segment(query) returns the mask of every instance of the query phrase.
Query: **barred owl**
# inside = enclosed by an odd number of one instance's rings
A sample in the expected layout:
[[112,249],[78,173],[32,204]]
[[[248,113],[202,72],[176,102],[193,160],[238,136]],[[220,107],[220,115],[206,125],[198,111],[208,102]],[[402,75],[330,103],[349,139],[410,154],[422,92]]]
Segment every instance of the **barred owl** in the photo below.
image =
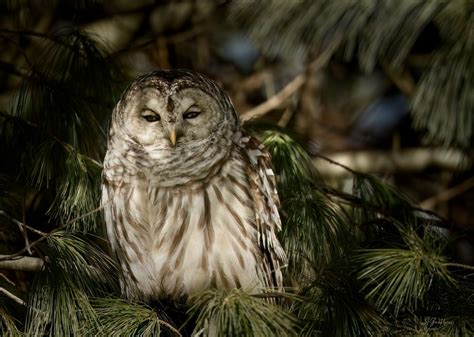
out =
[[230,100],[215,82],[199,74],[182,70],[161,70],[147,74],[134,81],[122,95],[113,112],[103,172],[102,199],[109,240],[122,270],[122,290],[128,298],[145,300],[186,298],[208,288],[241,288],[255,292],[264,287],[282,288],[281,268],[286,262],[286,256],[276,236],[280,226],[277,192],[269,154],[256,139],[244,134]]

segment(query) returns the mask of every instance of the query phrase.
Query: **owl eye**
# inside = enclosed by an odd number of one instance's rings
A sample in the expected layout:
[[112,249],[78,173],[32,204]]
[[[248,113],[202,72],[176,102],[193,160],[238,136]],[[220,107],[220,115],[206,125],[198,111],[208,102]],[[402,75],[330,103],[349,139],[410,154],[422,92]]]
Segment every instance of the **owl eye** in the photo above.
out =
[[142,117],[148,122],[155,122],[161,120],[160,115],[157,114],[148,110],[146,110],[146,113],[148,114],[143,114]]
[[186,119],[192,119],[197,117],[201,112],[199,111],[190,111],[183,114],[183,118]]

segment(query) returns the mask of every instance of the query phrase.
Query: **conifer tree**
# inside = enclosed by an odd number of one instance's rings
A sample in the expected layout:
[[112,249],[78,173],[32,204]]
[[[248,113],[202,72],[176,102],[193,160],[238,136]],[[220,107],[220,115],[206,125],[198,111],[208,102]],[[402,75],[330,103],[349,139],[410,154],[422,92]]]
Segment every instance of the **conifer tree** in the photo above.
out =
[[[327,184],[318,173],[311,158],[290,131],[273,126],[254,126],[252,130],[271,153],[278,179],[283,227],[279,237],[290,259],[285,272],[286,292],[253,294],[237,289],[228,292],[210,289],[192,298],[188,305],[163,303],[137,303],[121,299],[115,262],[109,255],[99,204],[101,164],[104,154],[108,119],[114,104],[131,78],[100,39],[83,31],[78,24],[51,34],[25,28],[21,22],[37,9],[34,2],[11,1],[1,5],[18,21],[10,28],[0,28],[0,43],[11,51],[10,62],[1,62],[3,78],[14,82],[15,93],[8,108],[0,110],[0,285],[0,332],[2,336],[183,336],[192,334],[227,336],[339,336],[430,335],[468,336],[474,334],[474,268],[455,261],[450,253],[451,243],[441,231],[451,226],[448,221],[429,211],[421,209],[408,197],[376,176],[359,173],[344,167],[353,178],[352,188],[342,191]],[[265,2],[235,2],[230,4],[229,20],[243,24],[267,52],[293,57],[297,54],[327,60],[332,57],[356,60],[362,69],[369,71],[381,62],[398,71],[405,66],[412,46],[427,25],[434,25],[440,33],[439,46],[417,83],[411,100],[413,118],[417,126],[426,128],[428,141],[469,149],[472,143],[473,120],[474,16],[472,1],[350,1],[282,1]],[[77,14],[86,8],[101,8],[97,1],[73,1],[67,10]],[[22,69],[15,68],[14,58],[21,58]],[[59,5],[54,1],[44,1],[51,9]]]

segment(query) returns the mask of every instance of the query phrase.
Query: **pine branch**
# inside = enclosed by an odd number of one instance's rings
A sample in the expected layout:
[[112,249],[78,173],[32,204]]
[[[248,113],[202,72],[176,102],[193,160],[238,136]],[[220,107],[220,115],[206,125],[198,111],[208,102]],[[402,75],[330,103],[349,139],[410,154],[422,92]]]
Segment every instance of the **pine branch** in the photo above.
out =
[[196,326],[193,333],[205,336],[225,336],[234,337],[241,336],[264,337],[273,335],[280,336],[296,336],[297,321],[294,316],[284,311],[282,308],[254,297],[240,289],[234,289],[227,292],[220,290],[211,289],[195,296],[191,300],[192,305],[188,312],[196,317]]
[[[5,112],[0,110],[0,116],[4,117],[5,119],[14,121],[36,129],[41,129],[41,132],[45,132],[40,126],[36,124],[26,120],[20,117],[11,115]],[[55,141],[59,144],[68,152],[73,152],[77,153],[77,149],[70,144],[60,139],[56,136],[48,131],[46,131],[46,135]],[[102,164],[96,160],[82,153],[77,154],[94,165],[99,168],[102,168]]]
[[132,303],[122,299],[116,298],[97,298],[91,302],[98,315],[99,320],[101,324],[96,334],[98,336],[109,336],[113,335],[120,336],[160,336],[163,331],[170,331],[172,336],[182,336],[181,332],[160,316],[160,312],[143,303]]
[[[72,224],[98,212],[107,204],[104,204],[99,207],[93,210],[71,220],[57,227],[50,232],[43,235],[38,239],[31,243],[29,247],[32,248],[36,246],[53,235],[62,230],[69,227]],[[12,254],[0,257],[0,262],[5,261],[11,260],[18,257],[28,251],[26,247]]]
[[[356,196],[355,195],[343,192],[326,185],[317,185],[320,190],[330,196],[337,198],[337,202],[349,205],[355,209],[359,208],[370,211],[372,213],[389,217],[391,216],[391,210]],[[411,209],[414,215],[419,214],[420,218],[426,218],[436,220],[429,223],[428,225],[443,228],[450,229],[452,226],[449,221],[440,216],[436,213],[428,209],[424,209],[416,206],[417,205],[411,205]]]
[[84,336],[90,328],[97,332],[100,325],[97,315],[91,303],[90,298],[100,296],[111,291],[117,291],[116,267],[111,259],[93,243],[80,235],[66,231],[56,232],[48,236],[48,240],[39,248],[43,254],[49,257],[49,261],[40,272],[36,274],[32,287],[26,324],[26,332],[31,335],[74,336]]
[[395,223],[403,240],[403,247],[364,249],[358,250],[351,259],[354,263],[354,269],[357,273],[357,278],[364,284],[363,288],[366,292],[366,298],[373,301],[382,311],[391,310],[396,317],[401,309],[406,307],[415,309],[422,304],[431,288],[434,281],[438,281],[446,287],[456,286],[456,281],[448,269],[446,258],[443,254],[445,246],[444,239],[433,231],[424,231],[422,238],[413,226]]

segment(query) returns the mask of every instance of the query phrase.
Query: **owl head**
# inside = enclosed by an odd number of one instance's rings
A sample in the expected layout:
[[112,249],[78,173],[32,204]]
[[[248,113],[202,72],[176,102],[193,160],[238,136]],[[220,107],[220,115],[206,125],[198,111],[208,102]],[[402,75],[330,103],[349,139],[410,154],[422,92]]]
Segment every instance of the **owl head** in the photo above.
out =
[[232,134],[240,129],[239,120],[229,98],[214,81],[200,74],[183,70],[158,70],[145,75],[137,79],[126,89],[114,110],[112,121],[115,127],[110,130],[120,130],[127,139],[145,148],[166,149],[171,150],[188,146],[204,140],[210,141],[225,134]]

